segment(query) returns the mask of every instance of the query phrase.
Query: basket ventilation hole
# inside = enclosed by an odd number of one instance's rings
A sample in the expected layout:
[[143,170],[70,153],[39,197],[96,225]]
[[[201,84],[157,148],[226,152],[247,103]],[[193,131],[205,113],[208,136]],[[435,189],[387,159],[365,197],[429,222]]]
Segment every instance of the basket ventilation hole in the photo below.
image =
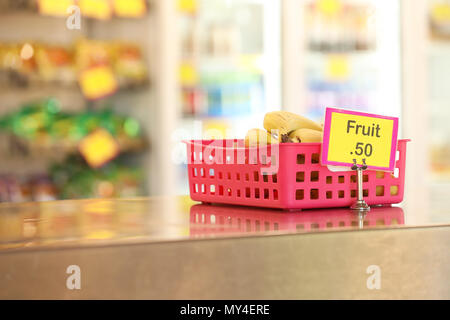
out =
[[278,191],[279,190],[275,189],[273,191],[274,196],[274,200],[278,200]]
[[296,182],[304,182],[304,172],[297,172],[296,175]]
[[311,163],[314,164],[318,164],[319,162],[319,154],[317,153],[313,153],[311,156]]
[[390,185],[390,195],[394,196],[398,195],[399,189],[400,188],[396,185],[392,185],[391,187]]
[[383,179],[385,174],[385,172],[381,171],[377,171],[376,174],[376,178],[379,179]]
[[382,186],[376,186],[376,196],[384,196],[384,186],[380,185]]

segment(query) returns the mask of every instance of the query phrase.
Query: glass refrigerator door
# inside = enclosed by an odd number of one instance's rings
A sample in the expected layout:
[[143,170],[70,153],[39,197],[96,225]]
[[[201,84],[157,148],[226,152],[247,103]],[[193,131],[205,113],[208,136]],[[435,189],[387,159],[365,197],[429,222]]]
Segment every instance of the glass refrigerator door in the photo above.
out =
[[[263,118],[266,111],[281,109],[280,56],[281,45],[280,40],[280,2],[271,0],[184,0],[178,1],[179,17],[180,60],[179,71],[180,103],[181,117],[175,139],[199,139],[244,138],[248,129],[262,126]],[[180,165],[179,178],[187,181],[186,165]],[[179,193],[187,193],[187,183],[180,183]],[[179,154],[184,153],[185,145],[179,145]]]
[[[298,56],[293,55],[291,59],[300,59],[300,62],[287,63],[286,72],[290,72],[291,66],[296,65],[298,87],[291,89],[295,96],[287,107],[291,110],[321,121],[326,107],[336,107],[400,117],[401,110],[400,51],[400,1],[342,0],[311,0],[309,1],[287,1],[293,8],[284,8],[285,11],[295,10],[299,19],[298,27],[303,31],[294,36],[300,43],[298,47]],[[289,33],[296,21],[287,24],[287,39],[295,40]]]

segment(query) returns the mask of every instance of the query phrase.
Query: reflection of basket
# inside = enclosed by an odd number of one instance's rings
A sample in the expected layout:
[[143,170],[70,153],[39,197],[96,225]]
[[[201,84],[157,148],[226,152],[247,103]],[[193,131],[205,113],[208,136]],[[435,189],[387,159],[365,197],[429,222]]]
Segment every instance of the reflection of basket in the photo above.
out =
[[[243,140],[192,140],[187,142],[189,185],[191,198],[195,201],[288,209],[300,209],[330,207],[347,207],[355,202],[357,195],[356,173],[353,171],[333,172],[319,163],[321,143],[285,143],[269,146],[245,148]],[[364,171],[363,180],[364,198],[368,205],[400,203],[403,199],[404,187],[406,144],[407,140],[398,140],[396,164],[394,173],[370,171]],[[271,171],[273,166],[278,171]]]
[[342,228],[370,228],[404,224],[404,215],[403,210],[399,207],[385,207],[375,208],[365,216],[363,221],[360,222],[357,215],[351,209],[325,209],[311,210],[300,213],[288,213],[282,214],[267,209],[255,208],[247,208],[232,206],[227,206],[205,205],[199,204],[191,207],[190,216],[190,234],[198,236],[207,235],[245,233],[275,231],[292,231],[296,232],[337,229]]

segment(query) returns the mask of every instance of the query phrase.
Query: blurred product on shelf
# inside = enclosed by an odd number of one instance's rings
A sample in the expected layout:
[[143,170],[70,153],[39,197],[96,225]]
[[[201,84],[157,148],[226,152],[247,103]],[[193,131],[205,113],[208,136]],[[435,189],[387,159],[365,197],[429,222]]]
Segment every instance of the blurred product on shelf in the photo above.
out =
[[61,111],[59,103],[54,99],[48,99],[39,102],[26,104],[20,109],[0,117],[0,133],[11,137],[10,144],[20,144],[20,149],[10,146],[10,150],[19,149],[26,154],[38,154],[44,151],[60,151],[73,152],[77,150],[79,141],[95,130],[101,128],[107,130],[118,143],[121,151],[142,150],[146,145],[141,134],[141,129],[138,121],[131,117],[116,114],[109,108],[98,110],[89,110],[78,113],[66,113]]
[[[180,22],[179,29],[181,49],[181,64],[179,68],[179,79],[181,90],[182,111],[185,116],[210,117],[238,117],[252,114],[263,113],[266,107],[266,67],[262,62],[265,56],[265,51],[261,34],[264,8],[267,4],[244,1],[233,3],[221,0],[213,1],[202,0],[194,1],[183,1],[178,1],[178,8],[180,15]],[[221,12],[220,16],[215,16],[215,12]]]
[[49,176],[45,174],[35,175],[28,177],[20,177],[10,174],[5,175],[0,175],[0,202],[17,202],[40,201],[48,201],[55,200],[58,198],[56,187]]
[[74,58],[77,72],[81,72],[84,70],[101,65],[106,65],[112,67],[120,87],[128,87],[141,84],[147,80],[147,73],[140,48],[136,45],[118,41],[113,42],[83,39],[81,39],[76,42]]
[[17,11],[15,10],[26,11],[37,11],[37,1],[35,0],[0,0],[0,11],[2,12]]
[[374,103],[378,88],[377,79],[379,73],[376,68],[377,55],[380,48],[377,48],[376,17],[377,11],[374,3],[345,0],[316,0],[308,2],[305,6],[305,16],[304,25],[306,46],[305,75],[307,88],[305,96],[306,115],[318,121],[324,115],[325,106],[333,106],[347,108],[351,107],[360,111],[369,111],[376,107]]
[[51,165],[47,174],[39,174],[26,177],[10,174],[0,175],[0,202],[14,202],[47,201],[62,199],[99,198],[124,197],[135,197],[143,194],[143,189],[142,170],[125,165],[121,159],[115,160],[98,169],[91,169],[80,155],[71,155],[64,162]]
[[305,19],[307,35],[307,44],[310,50],[314,51],[333,52],[343,52],[367,50],[374,50],[376,45],[375,38],[375,24],[372,20],[375,9],[373,4],[369,3],[356,3],[352,1],[336,0],[319,0],[311,2],[306,6],[305,15]]
[[450,1],[446,0],[432,0],[430,6],[430,10],[429,17],[431,29],[431,34],[433,37],[450,39]]
[[143,18],[147,13],[149,4],[147,0],[0,0],[0,9],[2,12],[21,11],[27,11],[49,16],[62,17],[69,15],[67,9],[72,5],[79,5],[82,17],[91,18],[103,20],[109,19],[113,17],[128,18]]
[[10,85],[22,87],[43,84],[66,86],[76,84],[78,78],[82,72],[98,66],[107,66],[111,68],[120,88],[126,88],[144,85],[147,81],[147,70],[139,45],[117,41],[102,41],[83,39],[79,39],[73,47],[67,48],[59,46],[37,43],[0,43],[0,84],[8,86]]
[[242,70],[237,70],[233,71],[211,72],[201,74],[199,81],[196,85],[182,87],[182,96],[183,112],[185,115],[208,116],[234,116],[247,115],[253,112],[263,111],[263,90],[262,75],[254,72]]
[[123,159],[119,158],[112,161],[98,169],[92,169],[80,155],[71,155],[64,162],[51,166],[49,173],[59,192],[59,199],[97,198],[126,197],[134,197],[142,195],[143,181],[142,179],[143,173],[141,168],[135,168],[125,164]]

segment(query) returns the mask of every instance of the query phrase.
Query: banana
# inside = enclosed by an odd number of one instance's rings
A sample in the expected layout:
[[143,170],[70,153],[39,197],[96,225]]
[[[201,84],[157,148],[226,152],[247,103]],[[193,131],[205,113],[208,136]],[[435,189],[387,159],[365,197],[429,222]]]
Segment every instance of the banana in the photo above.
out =
[[281,142],[289,142],[289,137],[288,137],[291,132],[301,128],[314,129],[312,130],[323,131],[323,129],[321,125],[309,119],[290,112],[284,111],[274,111],[266,114],[264,120],[264,127],[268,132],[273,133],[278,129],[278,140]]
[[323,138],[323,132],[311,129],[303,128],[293,131],[289,136],[289,138],[294,142],[312,142],[310,143],[318,142],[322,142]]
[[260,129],[252,129],[247,132],[247,133],[245,137],[245,146],[247,147],[252,146],[250,147],[261,145],[265,145],[274,143],[278,143],[277,139],[273,138],[267,131]]

